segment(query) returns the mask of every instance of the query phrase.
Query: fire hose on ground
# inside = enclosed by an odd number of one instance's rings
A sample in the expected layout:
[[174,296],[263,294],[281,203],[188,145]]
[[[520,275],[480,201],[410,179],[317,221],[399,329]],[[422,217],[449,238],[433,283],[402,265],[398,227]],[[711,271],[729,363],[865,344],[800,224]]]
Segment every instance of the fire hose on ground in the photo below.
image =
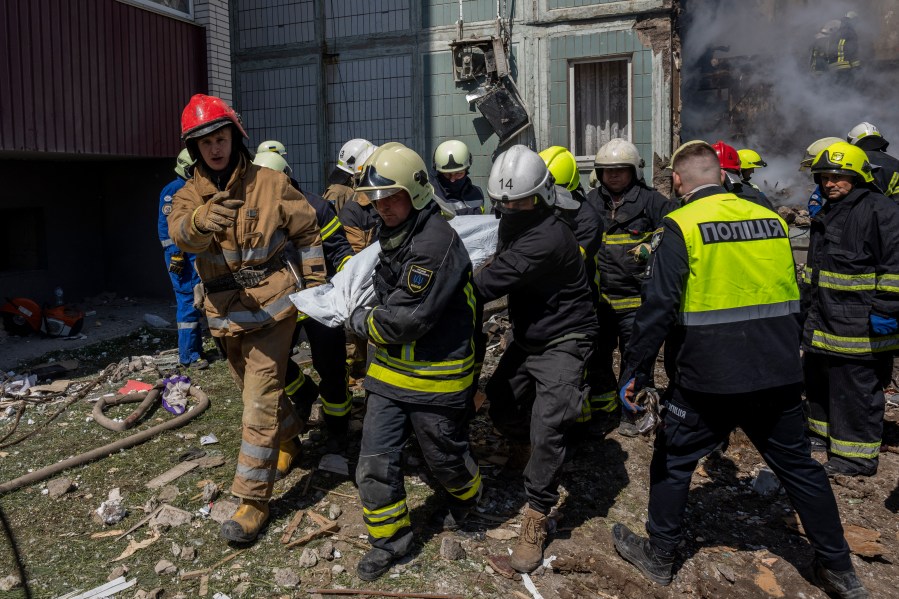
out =
[[[168,421],[119,440],[67,459],[7,482],[0,484],[0,495],[4,494],[47,479],[65,470],[107,457],[119,451],[133,447],[150,439],[162,432],[180,427],[206,410],[210,405],[210,400],[204,392],[195,386],[190,386],[189,393],[198,403],[190,410]],[[148,391],[126,395],[120,395],[105,402],[103,398],[98,400],[93,409],[93,417],[101,425],[111,430],[119,432],[132,428],[159,398],[162,391],[162,386],[156,386]],[[104,408],[138,401],[142,404],[131,414],[122,421],[114,421],[103,414]]]

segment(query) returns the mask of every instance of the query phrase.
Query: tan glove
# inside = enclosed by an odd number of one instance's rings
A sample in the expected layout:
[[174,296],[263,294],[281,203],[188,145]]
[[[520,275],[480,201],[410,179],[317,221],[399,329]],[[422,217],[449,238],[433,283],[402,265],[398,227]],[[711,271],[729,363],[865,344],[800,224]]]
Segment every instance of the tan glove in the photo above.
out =
[[235,224],[237,216],[237,210],[244,204],[243,200],[229,198],[229,192],[223,191],[215,194],[205,204],[194,211],[193,218],[193,225],[201,233],[219,232]]

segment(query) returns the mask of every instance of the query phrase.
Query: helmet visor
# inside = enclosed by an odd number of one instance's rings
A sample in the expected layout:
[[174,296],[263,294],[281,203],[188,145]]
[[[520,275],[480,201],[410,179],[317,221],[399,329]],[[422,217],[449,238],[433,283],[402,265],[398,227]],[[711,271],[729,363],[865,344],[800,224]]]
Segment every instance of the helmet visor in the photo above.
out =
[[183,136],[184,140],[193,139],[198,139],[226,126],[233,124],[231,120],[226,118],[223,118],[190,131]]
[[563,187],[557,185],[554,186],[555,196],[555,205],[563,209],[574,210],[579,209],[581,205],[579,201],[576,200],[570,191]]
[[405,189],[395,181],[379,173],[373,164],[364,169],[361,175],[360,181],[357,187],[357,192],[364,193],[370,201],[377,201],[391,196]]

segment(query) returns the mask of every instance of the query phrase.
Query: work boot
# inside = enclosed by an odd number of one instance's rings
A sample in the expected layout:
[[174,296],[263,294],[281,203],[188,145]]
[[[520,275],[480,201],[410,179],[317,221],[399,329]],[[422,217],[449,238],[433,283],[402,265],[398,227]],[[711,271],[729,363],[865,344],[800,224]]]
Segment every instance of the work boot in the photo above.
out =
[[527,506],[524,512],[524,517],[522,521],[520,535],[510,557],[509,563],[517,572],[530,573],[543,563],[543,548],[547,534],[546,530],[547,516]]
[[443,507],[434,512],[430,521],[435,527],[445,531],[457,531],[463,524],[468,515],[470,510],[466,508],[456,507]]
[[827,442],[819,437],[811,435],[813,436],[809,436],[811,453],[823,453],[827,451]]
[[242,499],[241,503],[234,515],[221,525],[221,536],[230,541],[241,543],[248,543],[255,540],[268,518],[269,514],[268,502],[245,499]]
[[357,576],[361,579],[367,581],[376,580],[389,570],[394,561],[394,556],[389,552],[379,548],[373,547],[361,558],[357,566]]
[[324,418],[328,435],[323,449],[326,454],[335,454],[344,455],[348,447],[348,437],[349,416],[332,416],[325,413]]
[[627,437],[636,437],[640,435],[639,430],[636,424],[636,419],[633,415],[626,411],[622,410],[620,421],[617,430],[618,434]]
[[665,586],[669,584],[672,580],[673,555],[663,555],[655,550],[648,539],[639,536],[635,534],[623,524],[614,524],[612,531],[614,546],[620,556],[638,568],[642,574],[655,583]]
[[873,460],[864,460],[872,465],[864,465],[844,459],[838,456],[833,456],[822,465],[829,478],[837,475],[852,476],[850,477],[859,476],[869,477],[875,475],[877,471],[877,462]]
[[870,595],[859,580],[853,568],[845,571],[837,571],[826,568],[815,560],[813,574],[813,578],[816,585],[826,592],[841,599],[867,599]]
[[276,474],[275,479],[279,480],[285,477],[289,474],[293,461],[301,452],[301,445],[295,437],[283,442],[279,445],[279,449]]

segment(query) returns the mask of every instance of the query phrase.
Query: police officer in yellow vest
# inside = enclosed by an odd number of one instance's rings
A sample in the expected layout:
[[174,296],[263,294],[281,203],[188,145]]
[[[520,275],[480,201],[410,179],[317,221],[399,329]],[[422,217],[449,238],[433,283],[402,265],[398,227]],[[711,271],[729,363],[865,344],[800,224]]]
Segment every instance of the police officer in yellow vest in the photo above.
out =
[[870,476],[876,473],[883,428],[885,401],[883,389],[889,382],[892,369],[892,353],[899,349],[899,206],[877,191],[865,151],[846,142],[838,142],[829,146],[816,157],[811,169],[825,201],[823,208],[812,218],[808,259],[803,276],[802,292],[806,318],[803,334],[804,363],[809,414],[809,429],[829,458],[824,467],[830,475]]
[[675,354],[676,371],[650,467],[649,539],[636,535],[620,523],[613,527],[614,544],[620,555],[653,581],[664,586],[671,582],[674,552],[684,536],[681,525],[693,472],[701,458],[709,454],[739,425],[783,483],[815,552],[815,573],[819,586],[839,597],[859,598],[868,596],[854,572],[832,490],[822,466],[811,457],[804,429],[804,416],[800,398],[802,377],[799,353],[799,295],[786,223],[772,211],[725,191],[715,150],[705,142],[692,142],[681,147],[672,158],[674,191],[686,204],[666,216],[661,233],[655,234],[654,260],[623,363],[620,395],[625,409],[639,412],[634,393],[651,377],[656,355],[667,336],[666,351]]

